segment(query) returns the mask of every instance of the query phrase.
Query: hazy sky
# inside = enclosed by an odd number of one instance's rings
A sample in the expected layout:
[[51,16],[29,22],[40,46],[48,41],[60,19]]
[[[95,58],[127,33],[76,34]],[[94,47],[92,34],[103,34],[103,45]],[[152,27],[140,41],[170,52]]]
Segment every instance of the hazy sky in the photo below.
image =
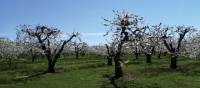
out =
[[17,25],[22,24],[27,24],[32,25],[43,24],[51,26],[58,28],[64,32],[69,32],[77,31],[84,34],[82,36],[83,41],[87,42],[91,45],[102,43],[105,43],[105,37],[101,35],[108,29],[103,26],[103,22],[102,16],[111,20],[113,15],[112,10],[116,10],[120,11],[125,10],[131,13],[144,17],[146,23],[151,24],[157,24],[161,22],[167,25],[192,25],[199,28],[200,22],[200,0],[0,0],[0,36],[8,37],[13,39],[15,36],[15,30]]

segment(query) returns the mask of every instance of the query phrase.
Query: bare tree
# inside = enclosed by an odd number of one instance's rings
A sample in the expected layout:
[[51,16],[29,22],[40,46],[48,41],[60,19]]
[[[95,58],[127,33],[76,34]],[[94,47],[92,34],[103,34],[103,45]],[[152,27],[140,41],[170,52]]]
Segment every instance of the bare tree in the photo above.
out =
[[17,29],[16,36],[17,34],[16,40],[17,44],[23,46],[26,50],[22,53],[25,54],[30,54],[31,58],[31,61],[34,62],[37,57],[38,54],[42,52],[39,48],[37,44],[37,39],[32,37],[31,37],[24,32],[20,31],[22,30]]
[[[180,49],[181,47],[182,41],[187,33],[195,29],[192,27],[180,26],[176,26],[178,27],[167,27],[163,29],[165,32],[165,33],[162,38],[163,38],[163,41],[165,46],[169,52],[169,53],[171,56],[171,61],[170,68],[172,69],[176,69],[177,67],[177,59],[180,53]],[[175,34],[176,33],[178,34]]]
[[65,40],[58,44],[58,42],[56,42],[56,40],[59,36],[61,32],[58,29],[41,25],[38,25],[34,28],[29,27],[31,26],[25,25],[21,25],[20,27],[21,31],[25,33],[30,37],[37,39],[38,45],[43,51],[43,52],[47,59],[48,63],[48,67],[47,72],[54,73],[55,71],[55,69],[54,68],[57,61],[60,56],[61,52],[62,52],[65,45],[69,42],[75,37],[78,35],[74,33],[73,33],[68,40]]
[[86,42],[83,42],[81,48],[80,52],[82,56],[83,55],[87,55],[86,54],[88,51],[89,46],[88,45]]
[[154,49],[155,46],[154,45],[155,43],[154,38],[149,31],[145,30],[148,29],[149,29],[149,27],[145,27],[147,28],[141,33],[140,32],[139,41],[140,45],[146,57],[146,63],[152,63],[151,59]]
[[163,33],[161,26],[162,26],[162,23],[159,24],[154,26],[152,26],[151,33],[154,39],[154,48],[155,46],[154,51],[157,52],[157,58],[160,59],[161,57],[161,53],[164,48],[163,49],[163,45],[164,47],[162,39]]
[[81,42],[74,41],[76,42],[72,42],[73,47],[74,45],[74,50],[76,58],[77,59],[79,59],[79,55],[81,51],[83,43]]
[[140,54],[141,48],[140,43],[141,41],[139,35],[141,34],[138,33],[137,35],[133,37],[134,39],[134,41],[129,43],[129,48],[131,48],[131,50],[133,53],[135,57],[135,59],[138,59]]
[[112,65],[112,63],[114,55],[113,44],[107,45],[109,44],[105,44],[107,51],[107,65]]
[[147,30],[144,31],[142,36],[141,37],[140,41],[141,40],[140,44],[143,50],[145,55],[146,55],[146,63],[152,63],[151,58],[154,53],[155,55],[156,47],[158,51],[159,51],[158,56],[159,59],[160,57],[161,50],[160,52],[161,44],[162,44],[161,41],[162,34],[161,27],[161,22],[159,25],[151,26],[146,27]]
[[115,78],[119,78],[123,76],[122,67],[123,61],[121,57],[122,52],[122,48],[125,43],[129,41],[130,41],[129,36],[135,35],[138,31],[140,31],[141,28],[138,26],[143,22],[143,18],[133,14],[129,14],[128,12],[124,11],[123,12],[113,11],[115,16],[113,21],[112,21],[105,19],[103,20],[108,23],[104,24],[106,26],[107,26],[111,27],[109,31],[108,30],[107,35],[110,31],[114,34],[112,34],[113,39],[113,42],[117,43],[116,44],[115,49],[116,47],[115,52],[114,60],[115,64]]

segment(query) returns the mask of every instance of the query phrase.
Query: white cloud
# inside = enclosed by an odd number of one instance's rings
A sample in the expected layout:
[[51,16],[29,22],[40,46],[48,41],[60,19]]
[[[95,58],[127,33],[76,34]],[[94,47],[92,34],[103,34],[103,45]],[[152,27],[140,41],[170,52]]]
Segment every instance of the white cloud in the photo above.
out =
[[0,33],[0,36],[7,36],[7,34],[5,33]]
[[80,33],[81,35],[86,36],[102,36],[106,33]]
[[[99,37],[104,37],[102,36],[106,33],[95,32],[97,33],[91,33],[87,32],[83,33],[84,32],[80,33],[80,37],[86,37],[90,36]],[[64,39],[69,38],[69,35],[71,34],[67,34],[65,33],[60,36],[62,40],[64,37]]]

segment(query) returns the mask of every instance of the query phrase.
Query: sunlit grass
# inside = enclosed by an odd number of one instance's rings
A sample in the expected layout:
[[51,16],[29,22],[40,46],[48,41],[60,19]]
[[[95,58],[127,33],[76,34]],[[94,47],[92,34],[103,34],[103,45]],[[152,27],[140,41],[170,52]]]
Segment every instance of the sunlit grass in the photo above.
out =
[[[77,60],[71,57],[70,58],[66,57],[59,59],[56,66],[56,73],[51,74],[51,73],[44,74],[28,78],[25,78],[38,73],[45,72],[47,64],[45,59],[40,60],[33,63],[27,61],[23,62],[19,62],[15,64],[14,68],[10,69],[6,69],[1,66],[0,79],[0,88],[114,88],[109,79],[104,76],[107,75],[112,75],[114,72],[114,66],[107,66],[105,56],[95,57],[97,56],[84,56]],[[200,88],[200,69],[199,67],[200,65],[198,60],[193,60],[184,57],[180,57],[178,61],[178,70],[173,70],[169,69],[170,58],[167,56],[164,57],[163,55],[161,59],[157,59],[155,55],[152,59],[152,64],[145,64],[145,56],[141,56],[138,60],[134,60],[134,56],[130,55],[126,55],[122,57],[130,61],[130,62],[123,66],[124,74],[128,74],[135,79],[129,80],[123,79],[123,78],[115,81],[119,87],[130,88]]]

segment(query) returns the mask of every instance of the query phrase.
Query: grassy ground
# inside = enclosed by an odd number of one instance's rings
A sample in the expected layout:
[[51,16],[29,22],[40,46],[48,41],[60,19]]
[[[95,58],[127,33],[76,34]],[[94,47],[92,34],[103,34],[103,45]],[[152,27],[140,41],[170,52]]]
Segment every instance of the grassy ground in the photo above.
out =
[[[114,88],[110,81],[108,77],[114,72],[114,66],[106,66],[105,61],[106,63],[105,57],[101,56],[83,56],[77,60],[72,57],[64,57],[60,59],[56,66],[57,73],[51,74],[52,73],[42,74],[46,69],[46,65],[45,60],[40,60],[33,63],[29,61],[18,61],[13,63],[13,67],[8,71],[5,63],[1,62],[0,65],[0,88]],[[178,61],[178,70],[169,70],[169,63],[170,59],[166,55],[166,57],[162,56],[162,58],[158,59],[155,57],[152,58],[152,64],[145,64],[145,56],[140,56],[139,60],[134,60],[134,56],[127,55],[122,58],[130,61],[129,63],[123,66],[124,77],[118,80],[114,80],[118,87],[125,88],[200,88],[200,70],[199,66],[200,66],[199,61],[181,57]]]

